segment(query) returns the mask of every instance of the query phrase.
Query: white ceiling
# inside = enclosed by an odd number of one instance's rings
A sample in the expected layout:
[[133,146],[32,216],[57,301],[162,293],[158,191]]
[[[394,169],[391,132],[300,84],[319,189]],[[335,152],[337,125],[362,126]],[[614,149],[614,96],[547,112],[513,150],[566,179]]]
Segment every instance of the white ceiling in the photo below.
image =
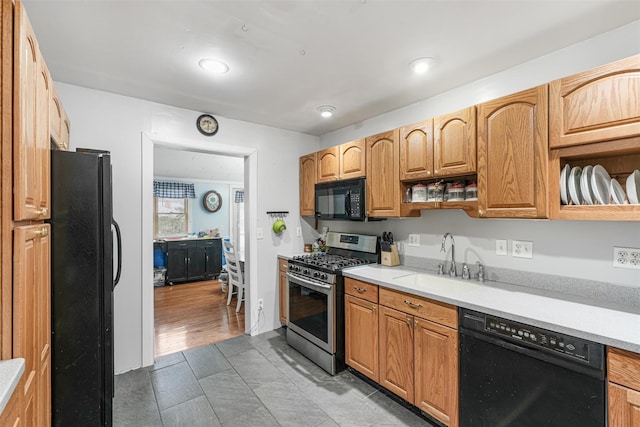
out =
[[[588,0],[543,1],[539,0],[466,1],[344,0],[183,1],[25,0],[26,8],[54,80],[140,98],[217,115],[311,134],[320,135],[410,104],[640,19],[640,1]],[[230,72],[213,78],[196,65],[202,57],[220,58],[229,64]],[[439,62],[428,76],[411,75],[408,65],[412,58],[433,56]],[[326,103],[338,108],[332,119],[322,119],[315,108]]]

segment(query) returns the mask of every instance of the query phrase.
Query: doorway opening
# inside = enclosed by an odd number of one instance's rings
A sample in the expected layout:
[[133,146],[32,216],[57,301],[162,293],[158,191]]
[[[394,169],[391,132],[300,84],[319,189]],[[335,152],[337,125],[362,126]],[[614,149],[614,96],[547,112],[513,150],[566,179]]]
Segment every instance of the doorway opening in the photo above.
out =
[[[251,256],[256,244],[244,230],[255,215],[255,205],[252,201],[257,185],[257,150],[234,146],[181,140],[174,141],[143,134],[142,139],[142,188],[152,188],[154,176],[171,174],[154,172],[155,150],[170,150],[174,160],[179,156],[211,156],[204,169],[216,167],[212,160],[216,156],[222,159],[224,165],[232,165],[237,158],[242,166],[241,179],[229,180],[229,171],[225,184],[228,188],[222,201],[228,210],[228,223],[210,224],[214,228],[220,228],[220,236],[243,240],[238,244],[247,249],[245,255],[246,296],[240,312],[235,313],[235,300],[230,306],[226,305],[226,294],[222,293],[223,284],[218,279],[183,283],[172,286],[154,287],[152,245],[154,234],[154,200],[151,194],[143,191],[142,261],[143,272],[142,303],[142,354],[143,366],[152,364],[156,356],[182,350],[181,346],[193,347],[206,344],[206,335],[217,341],[221,330],[227,334],[240,334],[249,332],[251,311],[252,277],[257,276]],[[161,351],[156,342],[158,338],[156,331],[157,320],[170,321],[182,317],[189,317],[186,325],[175,327],[176,344],[166,344]],[[234,206],[232,198],[237,190],[242,190],[242,206]],[[188,306],[189,316],[180,313],[180,306]],[[186,168],[193,177],[196,170],[193,166]],[[199,197],[191,202],[199,207],[202,203]],[[199,310],[194,305],[195,301],[205,303]],[[196,235],[202,230],[190,230]],[[203,328],[206,333],[201,335]]]

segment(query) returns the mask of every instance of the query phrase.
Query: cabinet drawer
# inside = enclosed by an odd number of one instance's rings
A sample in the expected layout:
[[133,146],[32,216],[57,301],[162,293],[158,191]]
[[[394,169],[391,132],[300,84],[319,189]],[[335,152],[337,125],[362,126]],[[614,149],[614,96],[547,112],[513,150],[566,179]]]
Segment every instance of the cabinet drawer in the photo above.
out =
[[346,278],[345,283],[345,293],[374,303],[378,303],[378,296],[379,286],[371,284],[354,279]]
[[452,305],[434,301],[429,299],[385,288],[381,288],[379,294],[379,304],[405,312],[455,329],[458,329],[458,323],[457,308]]
[[607,363],[608,367],[608,377],[609,381],[640,391],[640,354],[635,353],[610,347],[608,349],[608,359]]
[[284,272],[286,272],[288,268],[288,260],[279,258],[278,260],[279,266],[279,271]]

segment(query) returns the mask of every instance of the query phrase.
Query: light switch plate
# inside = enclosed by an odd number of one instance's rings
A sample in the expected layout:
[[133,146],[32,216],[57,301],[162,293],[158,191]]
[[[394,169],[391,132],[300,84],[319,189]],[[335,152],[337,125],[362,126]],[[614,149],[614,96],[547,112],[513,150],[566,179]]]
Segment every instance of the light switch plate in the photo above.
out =
[[297,227],[296,230],[296,236],[298,236],[298,237],[302,236],[302,231],[301,227]]
[[507,250],[507,240],[505,240],[497,239],[495,242],[496,246],[495,253],[500,256],[506,256],[508,255]]
[[408,246],[417,247],[421,246],[420,245],[420,235],[418,234],[409,234],[408,238],[409,236]]
[[259,239],[263,239],[263,228],[259,227],[257,228],[256,229],[256,238]]

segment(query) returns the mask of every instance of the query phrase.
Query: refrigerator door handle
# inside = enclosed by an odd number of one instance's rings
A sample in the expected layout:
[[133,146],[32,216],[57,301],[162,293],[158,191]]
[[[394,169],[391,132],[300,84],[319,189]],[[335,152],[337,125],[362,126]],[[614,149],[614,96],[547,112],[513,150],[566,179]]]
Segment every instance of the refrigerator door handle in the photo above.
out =
[[116,232],[117,259],[117,270],[115,280],[114,278],[113,289],[117,285],[120,279],[122,267],[122,254],[121,233],[120,228],[117,222],[112,218],[112,224]]

